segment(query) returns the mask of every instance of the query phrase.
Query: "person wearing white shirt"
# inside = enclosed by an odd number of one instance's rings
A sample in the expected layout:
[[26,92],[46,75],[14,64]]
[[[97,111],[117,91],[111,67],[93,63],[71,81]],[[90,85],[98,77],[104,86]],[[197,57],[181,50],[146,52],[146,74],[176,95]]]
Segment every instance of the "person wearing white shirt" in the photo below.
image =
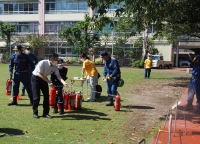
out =
[[53,83],[46,77],[49,75],[53,73],[53,71],[56,75],[59,81],[66,87],[68,87],[68,85],[62,78],[59,73],[58,67],[57,66],[58,58],[58,54],[54,53],[53,53],[49,56],[49,60],[44,60],[40,61],[33,72],[33,74],[31,78],[32,87],[33,97],[33,117],[35,118],[39,118],[38,113],[38,108],[40,100],[40,89],[42,92],[44,97],[43,104],[43,114],[42,116],[47,118],[51,118],[51,116],[49,114],[49,109],[50,111],[49,104],[49,86],[53,86]]

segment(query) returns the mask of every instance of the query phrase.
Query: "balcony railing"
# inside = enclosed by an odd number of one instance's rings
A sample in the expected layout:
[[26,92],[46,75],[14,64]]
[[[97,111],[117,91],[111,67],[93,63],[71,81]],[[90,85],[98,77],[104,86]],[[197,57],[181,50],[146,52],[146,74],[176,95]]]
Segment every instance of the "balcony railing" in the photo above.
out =
[[17,15],[20,14],[18,15],[23,14],[38,14],[38,11],[0,11],[0,15]]

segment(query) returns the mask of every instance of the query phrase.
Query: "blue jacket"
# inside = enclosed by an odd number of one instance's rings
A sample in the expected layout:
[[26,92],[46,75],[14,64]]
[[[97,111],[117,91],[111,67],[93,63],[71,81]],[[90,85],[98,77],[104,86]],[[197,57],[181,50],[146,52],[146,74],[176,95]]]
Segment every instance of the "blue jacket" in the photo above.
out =
[[106,75],[114,77],[120,77],[120,73],[121,74],[119,66],[118,61],[110,57],[109,60],[105,61],[104,64],[104,69],[103,76],[106,77]]
[[32,61],[34,65],[34,67],[30,67],[32,66],[29,67],[33,70],[32,71],[35,69],[35,65],[38,63],[38,59],[34,54],[30,53],[31,54],[27,54],[30,58]]
[[[51,74],[51,75],[50,79],[53,84],[56,85],[63,85],[57,78],[57,77],[54,72]],[[59,72],[63,80],[66,80],[67,79],[67,75],[66,77],[68,70],[68,69],[64,67],[61,69],[59,69]]]
[[196,55],[192,61],[193,66],[192,75],[192,76],[196,76],[200,77],[200,55]]
[[29,56],[23,53],[22,52],[21,56],[16,55],[18,54],[13,54],[11,57],[9,67],[9,72],[11,76],[13,72],[13,68],[15,67],[15,70],[18,71],[24,71],[28,70],[29,66],[34,67],[34,65],[32,61]]

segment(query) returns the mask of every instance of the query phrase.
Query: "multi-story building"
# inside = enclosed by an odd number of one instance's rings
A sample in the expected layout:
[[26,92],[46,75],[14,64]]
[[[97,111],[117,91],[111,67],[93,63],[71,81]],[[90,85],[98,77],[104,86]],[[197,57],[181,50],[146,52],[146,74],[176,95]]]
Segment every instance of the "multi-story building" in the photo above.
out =
[[[87,14],[91,16],[96,12],[87,6],[87,0],[0,0],[0,20],[4,22],[9,22],[16,27],[16,31],[13,35],[13,37],[16,35],[36,34],[38,33],[42,35],[46,35],[48,37],[47,42],[47,47],[39,49],[38,56],[39,58],[43,58],[53,52],[57,52],[63,56],[67,56],[73,53],[73,49],[70,47],[65,47],[65,42],[58,37],[58,33],[63,27],[67,25],[71,26],[75,25],[79,21],[84,20],[84,15]],[[174,50],[172,45],[167,44],[166,40],[161,41],[155,41],[155,46],[161,53],[165,58],[165,60],[169,61],[173,61],[174,54]],[[112,17],[115,9],[121,5],[116,5],[112,4],[110,8],[108,16]],[[148,35],[150,36],[154,32],[153,26],[148,29]],[[129,43],[133,43],[138,37],[132,37],[129,41]],[[0,47],[4,47],[3,42],[0,42]],[[108,31],[109,27],[105,27]]]
[[[44,58],[44,54],[47,55],[52,52],[56,52],[60,53],[64,54],[71,51],[71,49],[67,49],[58,42],[58,37],[54,36],[66,25],[70,25],[71,26],[84,19],[84,14],[92,14],[93,12],[87,5],[87,0],[0,0],[0,20],[4,22],[9,22],[17,28],[15,34],[19,34],[23,35],[28,34],[38,33],[42,35],[48,35],[53,38],[49,38],[48,42],[49,42],[47,49],[40,49],[39,57]],[[56,51],[55,50],[56,47]]]

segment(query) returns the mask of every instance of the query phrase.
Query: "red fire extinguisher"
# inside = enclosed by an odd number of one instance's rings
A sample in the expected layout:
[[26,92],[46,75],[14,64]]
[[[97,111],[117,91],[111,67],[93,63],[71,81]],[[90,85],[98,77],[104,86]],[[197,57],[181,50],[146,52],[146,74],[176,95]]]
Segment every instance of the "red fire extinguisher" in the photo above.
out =
[[68,110],[73,110],[75,107],[75,101],[76,95],[74,91],[73,94],[72,92],[69,96],[68,103]]
[[64,108],[66,111],[68,108],[68,101],[70,93],[69,92],[65,92],[63,96]]
[[54,106],[56,101],[56,88],[54,87],[52,87],[50,91],[49,105],[52,106]]
[[12,80],[10,79],[9,78],[6,82],[6,94],[7,96],[11,95],[12,87]]
[[118,93],[115,98],[115,103],[114,108],[115,106],[115,111],[120,111],[120,97],[119,93]]
[[75,107],[77,110],[81,110],[82,108],[82,95],[80,91],[76,96],[76,102]]

